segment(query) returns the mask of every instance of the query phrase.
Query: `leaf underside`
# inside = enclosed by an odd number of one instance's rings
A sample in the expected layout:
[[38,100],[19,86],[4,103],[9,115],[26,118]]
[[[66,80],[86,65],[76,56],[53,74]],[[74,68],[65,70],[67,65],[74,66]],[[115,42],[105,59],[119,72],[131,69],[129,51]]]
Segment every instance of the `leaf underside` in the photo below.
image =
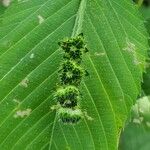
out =
[[[118,142],[120,131],[123,126],[131,107],[140,91],[140,86],[145,63],[146,51],[148,47],[147,42],[147,36],[142,19],[139,14],[136,7],[127,0],[68,0],[27,0],[13,3],[8,7],[0,21],[0,92],[0,149],[9,150],[31,149],[68,150],[116,150]],[[84,34],[89,52],[84,58],[83,62],[85,67],[89,72],[89,76],[84,78],[81,87],[83,97],[80,103],[83,109],[93,120],[84,119],[78,124],[73,126],[69,125],[64,125],[57,120],[56,113],[49,108],[56,104],[52,95],[58,82],[58,77],[57,73],[62,57],[62,52],[59,48],[57,43],[64,38],[74,36],[82,32]]]

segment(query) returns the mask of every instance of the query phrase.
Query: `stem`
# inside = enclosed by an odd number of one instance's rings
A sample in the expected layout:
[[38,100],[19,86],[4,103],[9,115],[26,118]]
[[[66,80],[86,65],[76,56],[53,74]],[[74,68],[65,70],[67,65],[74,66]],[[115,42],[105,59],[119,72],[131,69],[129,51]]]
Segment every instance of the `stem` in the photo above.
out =
[[142,7],[140,6],[142,5],[144,0],[138,0],[137,5],[138,3],[138,7]]
[[82,32],[82,29],[84,17],[86,6],[87,0],[81,0],[80,5],[78,10],[76,19],[73,31],[72,36],[73,37],[77,36],[78,35]]

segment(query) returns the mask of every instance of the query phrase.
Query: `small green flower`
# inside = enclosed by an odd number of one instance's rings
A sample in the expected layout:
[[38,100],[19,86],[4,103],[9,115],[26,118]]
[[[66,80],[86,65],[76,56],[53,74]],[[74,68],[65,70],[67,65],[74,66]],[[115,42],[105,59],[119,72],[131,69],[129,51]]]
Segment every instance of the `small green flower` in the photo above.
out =
[[54,96],[57,102],[58,102],[64,107],[73,107],[77,106],[77,102],[79,101],[80,97],[80,93],[78,89],[79,88],[77,88],[74,86],[65,86],[67,87],[62,87],[58,88]]
[[66,62],[65,60],[61,66],[60,71],[60,76],[59,74],[60,78],[60,81],[62,85],[70,84],[72,85],[76,85],[76,86],[80,84],[81,82],[81,80],[85,72],[85,70],[75,62],[70,60],[67,60]]
[[79,108],[80,93],[78,88],[81,82],[83,76],[87,76],[88,74],[88,72],[82,68],[81,64],[82,60],[82,57],[84,53],[88,52],[88,50],[84,42],[84,38],[82,33],[76,37],[68,39],[65,40],[58,43],[62,50],[64,51],[63,60],[62,64],[60,66],[59,73],[60,85],[56,92],[55,91],[54,97],[57,102],[57,114],[59,118],[62,122],[67,124],[67,123],[71,124],[78,123],[83,116],[83,114],[81,110]]
[[61,107],[60,109],[59,107],[57,114],[58,112],[59,119],[64,123],[66,123],[69,124],[67,123],[71,124],[78,123],[83,116],[83,114],[81,110],[77,108],[74,109],[70,108],[66,108]]
[[79,34],[77,37],[69,39],[67,39],[58,43],[59,45],[64,51],[65,52],[64,57],[66,59],[73,60],[79,63],[81,63],[82,59],[82,57],[83,53],[84,53],[88,52],[88,48],[87,50],[86,46],[84,42],[84,39],[83,34]]

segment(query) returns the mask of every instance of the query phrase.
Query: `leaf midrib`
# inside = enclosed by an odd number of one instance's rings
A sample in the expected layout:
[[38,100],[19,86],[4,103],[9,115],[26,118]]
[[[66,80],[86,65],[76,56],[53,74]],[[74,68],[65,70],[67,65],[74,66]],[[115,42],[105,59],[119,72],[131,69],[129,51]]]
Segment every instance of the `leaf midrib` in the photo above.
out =
[[[85,8],[87,0],[81,0],[78,11],[76,14],[77,14],[76,17],[75,24],[74,22],[74,27],[72,31],[72,36],[75,36],[81,32],[82,28],[83,19],[82,21],[81,19],[84,15],[85,14],[80,14],[82,13],[80,12],[85,13],[84,11],[86,11],[82,9],[82,6],[84,6]],[[52,130],[51,136],[49,144],[49,150],[51,150],[52,143],[52,139],[53,137],[54,131],[56,120],[56,113],[55,115],[55,120],[53,125]],[[86,120],[84,118],[84,121],[87,127],[90,134],[92,141],[93,139],[93,138],[89,127]],[[77,134],[77,138],[78,136],[79,138],[78,133],[74,127],[73,127],[75,131],[75,133]],[[96,148],[93,140],[94,149],[96,149]],[[78,26],[76,29],[76,25]],[[80,141],[81,147],[82,145]],[[65,136],[64,133],[63,135]],[[66,137],[65,140],[66,142]],[[81,16],[78,16],[79,15]]]

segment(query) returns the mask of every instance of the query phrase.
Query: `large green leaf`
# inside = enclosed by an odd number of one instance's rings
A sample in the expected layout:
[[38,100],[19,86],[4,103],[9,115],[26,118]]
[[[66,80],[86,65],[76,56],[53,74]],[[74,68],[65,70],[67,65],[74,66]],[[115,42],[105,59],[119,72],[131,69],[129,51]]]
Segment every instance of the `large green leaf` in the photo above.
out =
[[148,150],[150,149],[150,145],[149,141],[150,137],[150,97],[146,97],[146,96],[137,100],[137,103],[134,105],[132,113],[132,118],[131,116],[130,121],[127,125],[122,134],[120,142],[120,150]]
[[[106,150],[116,150],[117,148],[120,130],[123,126],[131,107],[135,100],[139,92],[142,75],[144,68],[147,45],[147,35],[141,18],[136,7],[127,0],[57,0],[30,0],[26,1],[20,1],[11,5],[7,10],[3,18],[3,22],[0,26],[0,113],[0,149],[8,150],[12,149],[16,150],[25,149],[47,149],[56,150],[54,149],[89,150],[99,149]],[[51,111],[50,107],[56,104],[52,96],[55,86],[58,81],[57,76],[57,69],[62,59],[62,53],[57,44],[60,40],[66,37],[76,36],[83,31],[90,54],[84,55],[84,65],[87,69],[90,75],[83,80],[81,87],[83,97],[81,101],[82,107],[93,120],[84,119],[77,125],[64,125],[57,120],[55,111]]]

